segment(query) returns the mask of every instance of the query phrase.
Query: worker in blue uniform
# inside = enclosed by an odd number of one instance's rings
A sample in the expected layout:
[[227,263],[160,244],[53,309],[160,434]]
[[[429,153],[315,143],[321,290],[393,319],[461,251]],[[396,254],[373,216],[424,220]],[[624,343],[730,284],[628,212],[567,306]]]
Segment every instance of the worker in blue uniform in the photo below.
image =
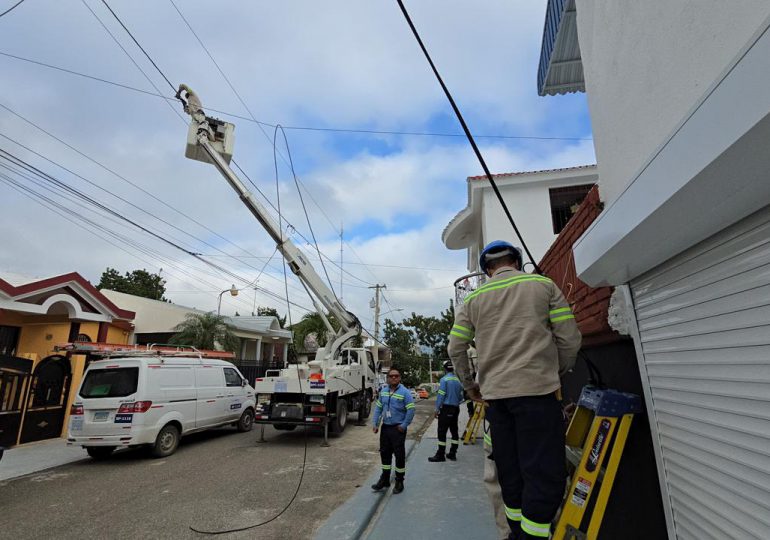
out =
[[[435,455],[427,459],[431,462],[443,462],[447,459],[456,460],[456,455],[459,443],[458,426],[459,406],[463,399],[463,385],[454,373],[454,369],[450,360],[443,363],[446,374],[441,379],[437,397],[435,414],[438,419],[438,449]],[[451,434],[452,438],[449,452],[446,454],[446,439],[447,429]]]
[[376,435],[380,430],[380,451],[382,467],[381,476],[377,483],[371,486],[373,490],[377,491],[390,486],[390,472],[392,468],[392,459],[395,454],[395,482],[393,493],[397,494],[402,492],[404,488],[405,466],[405,443],[407,429],[414,417],[415,411],[415,404],[411,394],[401,383],[401,372],[395,368],[391,368],[387,375],[387,385],[382,388],[375,404],[375,409],[373,419],[373,431]]

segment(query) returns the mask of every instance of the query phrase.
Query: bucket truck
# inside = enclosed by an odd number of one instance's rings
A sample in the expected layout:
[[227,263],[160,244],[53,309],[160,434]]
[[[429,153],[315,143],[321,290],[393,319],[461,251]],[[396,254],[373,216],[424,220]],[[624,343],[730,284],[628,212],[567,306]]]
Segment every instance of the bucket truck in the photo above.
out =
[[[271,424],[278,430],[293,430],[299,425],[323,426],[325,437],[329,432],[341,433],[346,425],[348,412],[357,411],[359,422],[368,417],[371,410],[378,367],[375,362],[375,357],[369,348],[351,346],[350,341],[361,334],[361,325],[357,317],[346,309],[313,268],[308,258],[284,233],[266,209],[253,195],[229,166],[233,151],[234,125],[206,115],[198,97],[187,85],[180,85],[177,96],[184,105],[185,112],[191,116],[185,155],[191,159],[212,164],[236,192],[246,206],[275,242],[286,262],[307,292],[328,331],[327,343],[318,349],[314,360],[305,363],[288,365],[282,369],[267,371],[264,377],[252,381],[257,397],[256,424]],[[341,327],[335,331],[325,313],[331,314]]]

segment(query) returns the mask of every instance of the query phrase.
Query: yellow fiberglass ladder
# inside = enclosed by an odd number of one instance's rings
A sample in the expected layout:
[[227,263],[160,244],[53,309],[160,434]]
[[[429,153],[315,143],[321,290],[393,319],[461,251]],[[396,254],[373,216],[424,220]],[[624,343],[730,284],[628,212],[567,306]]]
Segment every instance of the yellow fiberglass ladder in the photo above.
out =
[[586,385],[582,390],[576,411],[571,420],[566,436],[568,452],[573,449],[582,449],[579,463],[572,477],[569,490],[566,494],[553,538],[555,540],[596,540],[600,528],[634,415],[642,411],[642,402],[640,396]]
[[475,444],[478,431],[479,428],[483,423],[485,415],[484,403],[480,402],[474,402],[474,410],[473,414],[469,419],[462,437],[463,443],[464,445],[471,444]]

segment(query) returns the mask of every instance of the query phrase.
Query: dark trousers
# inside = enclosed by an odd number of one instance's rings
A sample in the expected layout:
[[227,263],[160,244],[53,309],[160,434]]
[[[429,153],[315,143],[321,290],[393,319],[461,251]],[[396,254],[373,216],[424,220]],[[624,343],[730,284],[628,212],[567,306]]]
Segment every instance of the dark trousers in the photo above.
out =
[[452,437],[451,443],[450,454],[455,455],[459,444],[458,426],[459,406],[447,405],[442,405],[439,413],[438,422],[438,454],[444,454],[446,447],[446,436],[448,429]]
[[382,467],[382,475],[389,477],[392,466],[392,458],[395,454],[395,475],[397,479],[403,479],[405,475],[405,447],[406,431],[402,432],[398,430],[396,425],[388,425],[382,424],[380,432],[380,451]]
[[542,396],[531,396],[494,400],[490,400],[486,415],[491,427],[493,453],[509,524],[513,532],[512,538],[543,538],[543,529],[547,529],[559,508],[564,494],[566,479],[565,452],[565,434],[561,407],[554,394]]

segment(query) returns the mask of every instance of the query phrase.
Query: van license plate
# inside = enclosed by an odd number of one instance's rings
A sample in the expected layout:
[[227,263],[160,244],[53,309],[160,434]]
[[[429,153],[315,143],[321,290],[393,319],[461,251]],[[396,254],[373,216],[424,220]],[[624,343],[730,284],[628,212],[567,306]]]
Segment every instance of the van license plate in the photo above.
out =
[[95,411],[94,416],[94,421],[96,422],[103,421],[107,421],[109,417],[109,411]]

